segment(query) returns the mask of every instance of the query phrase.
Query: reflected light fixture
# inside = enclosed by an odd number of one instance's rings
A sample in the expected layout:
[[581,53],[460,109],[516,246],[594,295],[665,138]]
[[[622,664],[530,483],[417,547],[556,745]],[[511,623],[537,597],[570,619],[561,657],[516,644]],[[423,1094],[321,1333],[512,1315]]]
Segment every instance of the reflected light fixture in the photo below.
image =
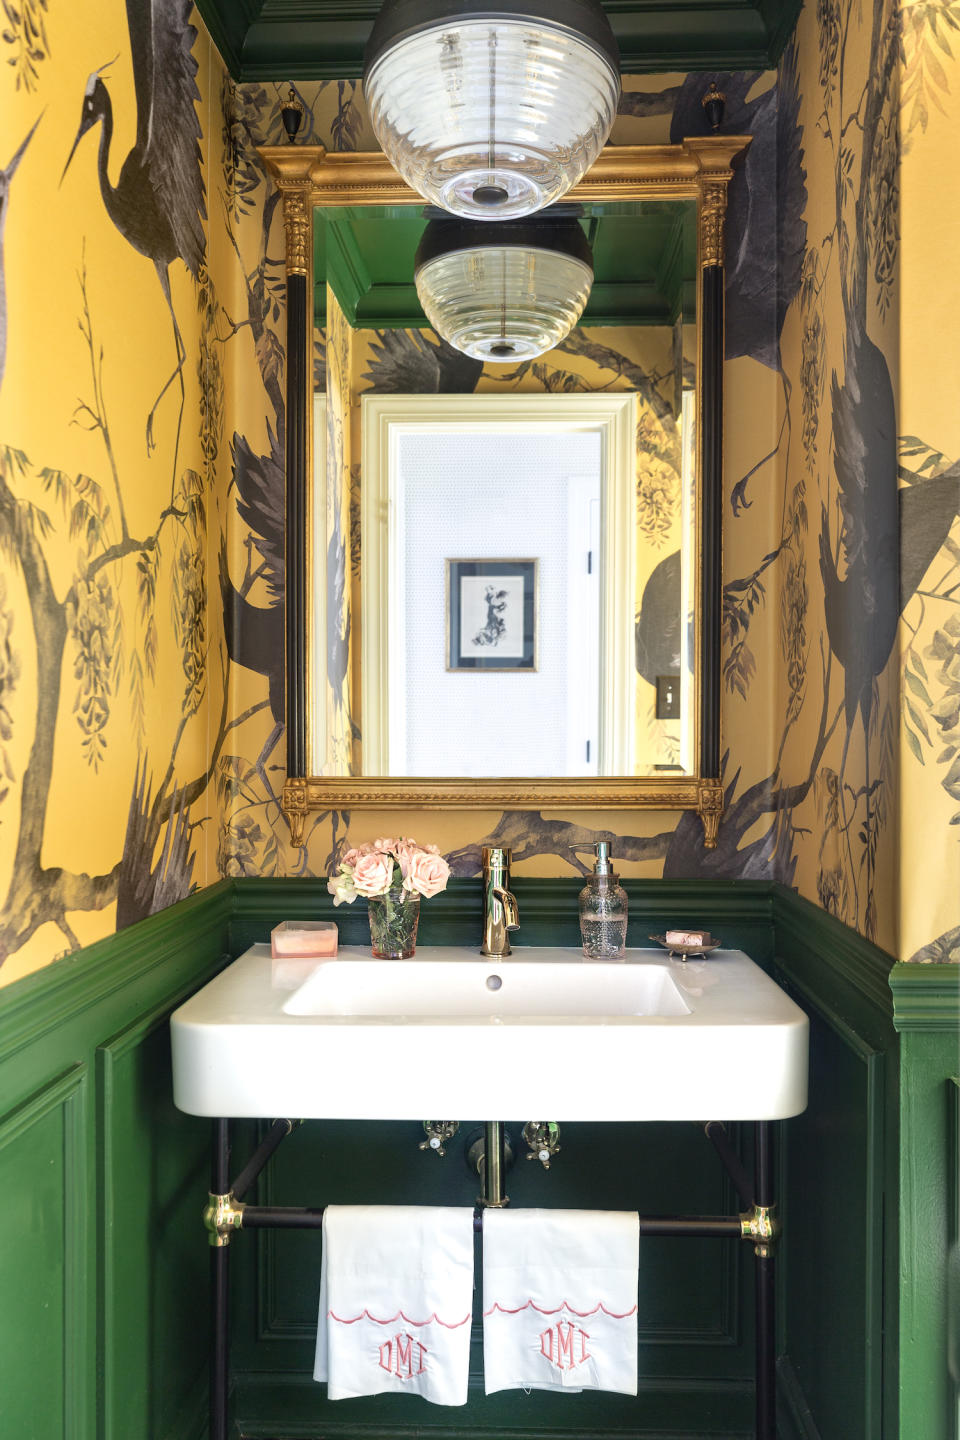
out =
[[376,136],[387,157],[411,187],[445,210],[471,219],[501,220],[526,216],[557,200],[578,182],[597,158],[610,133],[620,97],[619,48],[600,0],[493,0],[487,7],[474,0],[384,0],[365,52],[364,94]]
[[593,280],[592,253],[580,224],[572,216],[545,216],[528,221],[509,221],[494,227],[484,223],[443,218],[429,221],[415,256],[415,283],[421,305],[433,329],[454,348],[481,361],[506,364],[530,360],[555,347],[577,323],[587,301]]

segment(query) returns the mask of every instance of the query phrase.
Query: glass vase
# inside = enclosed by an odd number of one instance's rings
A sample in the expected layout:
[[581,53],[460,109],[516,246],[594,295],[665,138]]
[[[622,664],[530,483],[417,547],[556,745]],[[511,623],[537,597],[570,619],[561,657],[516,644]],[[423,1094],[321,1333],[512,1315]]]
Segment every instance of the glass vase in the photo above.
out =
[[393,959],[409,958],[415,954],[417,930],[419,916],[420,896],[407,894],[399,888],[377,897],[368,897],[368,912],[370,927],[372,955],[376,958]]

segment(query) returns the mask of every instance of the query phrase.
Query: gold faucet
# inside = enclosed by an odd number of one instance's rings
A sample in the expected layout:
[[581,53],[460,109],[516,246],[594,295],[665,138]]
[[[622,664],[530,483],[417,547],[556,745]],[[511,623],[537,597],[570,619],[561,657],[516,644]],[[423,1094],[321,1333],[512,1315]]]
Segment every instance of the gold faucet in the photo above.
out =
[[512,852],[507,848],[495,847],[482,847],[482,856],[484,899],[484,924],[483,939],[480,953],[484,956],[506,957],[512,953],[507,931],[519,929],[519,913],[516,899],[509,889],[509,872]]

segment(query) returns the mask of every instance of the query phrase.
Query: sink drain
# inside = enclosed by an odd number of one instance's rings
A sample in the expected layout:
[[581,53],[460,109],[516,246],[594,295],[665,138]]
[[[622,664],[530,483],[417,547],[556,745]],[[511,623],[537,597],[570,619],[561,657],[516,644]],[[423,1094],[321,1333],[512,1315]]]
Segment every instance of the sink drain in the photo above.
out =
[[499,975],[491,974],[486,978],[486,988],[491,991],[498,991],[502,986],[502,979]]

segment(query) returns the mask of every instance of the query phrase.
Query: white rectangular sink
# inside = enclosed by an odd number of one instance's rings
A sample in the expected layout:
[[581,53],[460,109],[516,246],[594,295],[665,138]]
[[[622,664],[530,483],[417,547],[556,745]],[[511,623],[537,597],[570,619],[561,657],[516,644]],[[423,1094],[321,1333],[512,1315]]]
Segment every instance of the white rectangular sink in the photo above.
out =
[[488,959],[467,948],[420,946],[413,961],[375,961],[361,947],[341,947],[338,959],[318,963],[297,986],[264,946],[254,946],[177,1010],[171,1020],[175,1104],[189,1113],[211,1116],[418,1120],[441,1117],[468,1120],[545,1118],[574,1121],[779,1119],[801,1112],[806,1106],[808,1022],[804,1012],[742,952],[721,950],[702,961],[674,962],[661,951],[630,950],[624,963],[586,963],[580,949],[518,948],[507,959]]

